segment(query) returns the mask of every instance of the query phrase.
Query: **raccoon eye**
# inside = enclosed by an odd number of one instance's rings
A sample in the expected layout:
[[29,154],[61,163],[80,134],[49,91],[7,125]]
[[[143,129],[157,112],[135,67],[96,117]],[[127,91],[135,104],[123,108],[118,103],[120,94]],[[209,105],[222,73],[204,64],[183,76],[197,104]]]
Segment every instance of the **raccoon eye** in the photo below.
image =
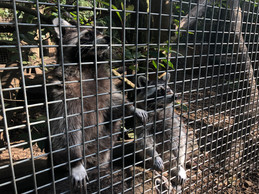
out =
[[87,40],[91,39],[92,36],[91,33],[88,32],[84,34],[84,38],[89,39]]
[[165,91],[163,88],[161,88],[158,93],[159,96],[164,96],[166,92]]

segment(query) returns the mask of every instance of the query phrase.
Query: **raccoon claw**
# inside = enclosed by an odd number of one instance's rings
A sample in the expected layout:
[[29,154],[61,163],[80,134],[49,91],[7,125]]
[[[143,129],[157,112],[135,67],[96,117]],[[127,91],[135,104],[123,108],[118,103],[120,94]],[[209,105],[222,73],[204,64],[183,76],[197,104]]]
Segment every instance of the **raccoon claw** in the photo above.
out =
[[158,194],[160,194],[162,190],[162,194],[163,193],[164,193],[163,191],[167,191],[166,193],[170,194],[174,194],[173,188],[174,190],[174,188],[170,181],[168,181],[168,179],[166,177],[162,176],[158,177],[157,177],[154,182],[155,183],[155,187]]
[[82,164],[80,164],[80,165],[73,168],[72,169],[72,182],[73,186],[75,189],[79,189],[82,190],[82,189],[86,191],[86,186],[87,186],[86,182],[90,180],[89,179],[86,171]]
[[186,177],[186,172],[184,168],[180,166],[179,168],[178,175],[178,182],[181,186],[182,185],[185,183],[187,176]]
[[161,157],[157,156],[156,158],[155,156],[155,162],[154,160],[153,168],[158,171],[163,171],[164,169],[163,161]]
[[141,122],[142,120],[143,124],[146,124],[147,123],[148,115],[147,111],[146,111],[142,109],[136,108],[136,116],[141,119]]
[[77,191],[78,190],[82,191],[80,192],[85,191],[87,191],[87,184],[88,178],[86,177],[81,180],[77,180],[74,178],[72,179],[72,183],[73,189]]

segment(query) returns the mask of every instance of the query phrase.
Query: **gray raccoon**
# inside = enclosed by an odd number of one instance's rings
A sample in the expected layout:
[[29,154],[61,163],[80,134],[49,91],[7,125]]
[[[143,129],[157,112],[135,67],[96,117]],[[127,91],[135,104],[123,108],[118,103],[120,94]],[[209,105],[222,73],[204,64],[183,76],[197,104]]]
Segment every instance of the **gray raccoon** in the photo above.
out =
[[[185,163],[186,145],[186,131],[184,123],[180,119],[178,115],[173,113],[173,108],[172,103],[174,99],[174,94],[168,85],[170,78],[170,73],[163,75],[163,77],[157,81],[157,85],[155,81],[149,81],[143,76],[138,76],[138,85],[140,88],[137,95],[138,107],[144,109],[145,107],[145,99],[147,99],[148,122],[145,131],[143,126],[139,123],[136,130],[136,134],[138,138],[137,146],[138,150],[145,148],[147,157],[151,157],[155,159],[152,164],[154,169],[161,171],[165,170],[169,170],[170,163],[172,162],[171,169],[171,176],[177,176],[178,180],[178,184],[182,184],[186,179]],[[141,157],[144,158],[143,152],[140,152]],[[163,155],[164,161],[162,160],[161,155]],[[145,140],[144,140],[143,136],[146,136]],[[154,111],[156,107],[156,113]],[[155,135],[155,141],[153,140]],[[146,89],[146,84],[147,86],[147,92]],[[177,167],[173,169],[173,167]]]
[[[62,38],[63,46],[63,62],[61,57],[58,62],[64,66],[60,66],[55,69],[55,82],[59,82],[63,80],[62,73],[62,68],[64,68],[65,81],[71,81],[65,84],[65,94],[62,83],[49,92],[54,101],[59,101],[50,106],[52,145],[54,163],[57,164],[68,162],[68,155],[67,146],[69,146],[70,154],[71,169],[72,180],[77,187],[77,184],[85,186],[87,175],[86,170],[84,166],[92,167],[100,165],[102,168],[109,165],[110,155],[110,150],[114,142],[118,138],[112,133],[120,131],[120,121],[123,115],[123,106],[125,106],[125,115],[130,115],[134,114],[144,122],[145,122],[147,115],[146,111],[139,109],[135,109],[121,94],[110,81],[110,77],[109,68],[107,63],[98,63],[96,68],[93,63],[82,65],[82,91],[80,86],[80,70],[79,65],[63,65],[62,62],[67,63],[78,63],[81,55],[81,62],[94,62],[97,54],[97,61],[107,60],[108,42],[109,38],[105,37],[97,30],[94,38],[94,29],[85,28],[80,30],[80,47],[78,41],[78,33],[77,28],[73,28],[67,21],[60,19],[60,25],[67,27],[62,29],[62,35],[59,27],[55,27],[58,38]],[[98,46],[96,56],[95,54],[94,39],[97,44],[102,44],[102,46]],[[55,26],[59,26],[59,19],[57,18],[52,21]],[[81,91],[83,95],[83,107],[80,99]],[[84,155],[88,164],[84,164]],[[85,153],[83,153],[83,143],[85,146]],[[64,117],[67,110],[67,121]],[[111,118],[117,121],[109,122]],[[64,101],[64,95],[68,100]],[[125,105],[121,105],[124,99]],[[111,90],[112,92],[112,102],[111,99]],[[82,114],[84,115],[82,121]]]

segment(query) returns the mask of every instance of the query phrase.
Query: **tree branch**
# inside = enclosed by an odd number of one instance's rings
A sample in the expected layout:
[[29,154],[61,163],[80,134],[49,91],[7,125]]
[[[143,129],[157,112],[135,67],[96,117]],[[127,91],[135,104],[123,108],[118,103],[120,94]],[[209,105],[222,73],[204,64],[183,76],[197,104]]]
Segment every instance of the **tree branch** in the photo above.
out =
[[135,84],[131,82],[131,81],[126,78],[123,78],[123,76],[115,70],[113,68],[112,71],[114,75],[119,76],[119,79],[123,80],[124,82],[125,80],[125,84],[126,83],[133,88],[135,88]]
[[176,30],[178,30],[178,28],[183,29],[187,29],[188,25],[189,27],[192,26],[196,21],[197,17],[201,17],[204,14],[205,10],[206,4],[210,4],[210,1],[204,0],[199,0],[197,6],[194,7],[183,19],[179,22],[180,24],[181,25],[177,27]]
[[258,99],[259,93],[257,88],[255,75],[252,63],[250,57],[248,53],[248,50],[243,37],[242,32],[242,11],[239,5],[239,1],[233,0],[228,0],[229,2],[230,7],[233,11],[232,12],[232,22],[231,27],[232,29],[235,33],[236,40],[238,41],[238,48],[242,53],[241,63],[246,65],[245,66],[245,71],[246,77],[250,86],[250,94],[249,105],[245,107],[244,113],[245,112],[255,114],[256,114],[254,110],[253,112],[254,107],[256,108],[258,104]]

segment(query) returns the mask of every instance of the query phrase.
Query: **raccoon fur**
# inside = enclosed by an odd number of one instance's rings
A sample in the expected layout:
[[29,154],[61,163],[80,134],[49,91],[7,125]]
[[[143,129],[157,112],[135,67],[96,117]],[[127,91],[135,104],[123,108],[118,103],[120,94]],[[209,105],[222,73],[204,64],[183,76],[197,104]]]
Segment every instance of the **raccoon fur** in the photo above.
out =
[[[169,171],[170,164],[171,162],[171,176],[177,176],[177,180],[172,182],[176,184],[182,184],[186,179],[185,163],[186,145],[186,131],[185,126],[178,115],[173,112],[173,106],[174,94],[168,85],[170,74],[168,73],[163,76],[157,83],[154,81],[149,81],[143,76],[138,76],[138,85],[140,89],[138,89],[137,98],[138,103],[137,104],[138,108],[144,109],[147,103],[148,121],[145,130],[142,124],[138,123],[136,129],[136,134],[138,139],[137,144],[137,149],[142,151],[144,147],[146,151],[146,158],[144,158],[144,151],[138,152],[144,160],[149,157],[154,158],[154,162],[147,162],[148,165],[156,170],[162,171],[165,170]],[[147,84],[147,90],[145,89]],[[145,99],[147,100],[145,104]]]
[[[79,46],[78,30],[65,20],[56,18],[53,22],[56,33],[63,45],[59,51],[59,62],[60,66],[55,69],[55,81],[56,86],[50,91],[52,98],[55,102],[50,106],[51,130],[51,138],[54,164],[71,163],[71,176],[75,187],[85,185],[87,177],[86,167],[104,168],[109,165],[110,157],[110,151],[117,136],[112,133],[120,131],[120,121],[123,115],[123,106],[125,106],[125,116],[134,114],[141,120],[145,122],[147,118],[147,112],[138,108],[135,110],[114,86],[110,79],[111,77],[108,64],[103,62],[94,64],[95,58],[97,55],[97,61],[103,61],[108,59],[108,48],[109,38],[104,36],[98,31],[96,31],[96,37],[93,29],[87,28],[80,28],[80,46]],[[80,73],[79,59],[83,62],[92,62],[85,64],[81,64],[81,76]],[[59,25],[63,26],[61,33]],[[97,49],[93,46],[96,41]],[[82,104],[81,94],[84,98]],[[80,76],[83,78],[80,84]],[[110,123],[111,119],[116,121]],[[125,104],[122,104],[124,100]]]

